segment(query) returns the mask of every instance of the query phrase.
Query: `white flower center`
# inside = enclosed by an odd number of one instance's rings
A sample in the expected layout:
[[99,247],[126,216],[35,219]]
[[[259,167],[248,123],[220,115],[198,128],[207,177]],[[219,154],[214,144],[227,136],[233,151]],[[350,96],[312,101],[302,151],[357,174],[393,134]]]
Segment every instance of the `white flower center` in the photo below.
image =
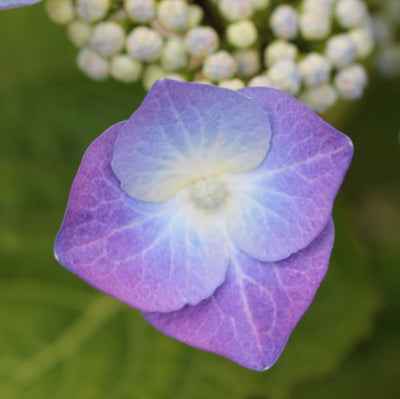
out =
[[197,206],[201,208],[217,208],[225,200],[226,194],[223,184],[216,178],[212,177],[213,178],[205,178],[198,180],[191,185],[191,197]]

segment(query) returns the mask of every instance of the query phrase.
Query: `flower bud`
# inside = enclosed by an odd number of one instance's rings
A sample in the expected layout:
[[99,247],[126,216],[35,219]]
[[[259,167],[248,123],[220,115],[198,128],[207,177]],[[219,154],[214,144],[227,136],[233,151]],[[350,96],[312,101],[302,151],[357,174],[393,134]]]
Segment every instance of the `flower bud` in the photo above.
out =
[[254,10],[253,5],[253,0],[219,0],[219,9],[222,15],[229,21],[235,21],[248,18],[252,16]]
[[266,66],[271,66],[277,62],[283,60],[287,60],[294,61],[298,54],[298,50],[296,46],[282,39],[279,39],[272,42],[268,45],[264,51],[264,61]]
[[272,13],[270,20],[270,26],[275,36],[285,39],[292,39],[296,37],[298,29],[298,16],[296,10],[292,6],[286,5],[281,5],[276,7]]
[[245,85],[243,81],[239,79],[236,78],[236,79],[225,80],[220,82],[218,86],[233,90],[238,90],[244,87],[245,87]]
[[169,79],[183,82],[187,80],[185,78],[182,74],[176,73],[167,73],[169,74],[165,74],[164,77],[165,78]]
[[196,27],[189,31],[185,38],[185,42],[187,47],[188,52],[193,56],[197,58],[203,58],[208,55],[214,52],[218,48],[219,44],[219,39],[218,35],[214,29],[210,27],[207,26],[203,27]]
[[143,85],[146,90],[150,90],[150,89],[155,82],[165,76],[165,72],[160,66],[156,64],[151,64],[153,65],[148,65],[145,69],[143,73],[143,77],[142,79]]
[[366,5],[363,1],[359,0],[338,0],[335,11],[336,12],[336,16],[340,24],[345,28],[351,28],[360,26],[367,17],[368,13]]
[[178,38],[172,38],[167,40],[162,50],[161,55],[161,64],[165,70],[171,71],[181,69],[185,67],[188,62],[188,57],[185,44],[183,40]]
[[137,22],[144,23],[148,22],[155,17],[156,11],[156,4],[155,0],[124,0],[124,7],[128,16],[132,21]]
[[337,73],[334,82],[337,91],[340,97],[345,99],[349,99],[351,100],[360,98],[362,95],[367,83],[367,74],[364,67],[358,64],[354,64],[349,66],[348,66]]
[[158,5],[157,12],[157,16],[159,21],[162,26],[169,30],[178,32],[186,30],[188,24],[188,20],[189,8],[187,3],[183,1],[177,0],[161,0]]
[[45,4],[45,9],[49,18],[54,22],[58,24],[66,24],[70,22],[74,17],[74,8],[71,0],[47,0]]
[[224,51],[220,51],[216,53],[208,56],[205,60],[203,66],[203,73],[206,78],[207,79],[218,82],[224,80],[231,78],[235,74],[237,70],[237,66],[236,62],[232,56],[228,52]]
[[349,64],[354,61],[356,48],[351,38],[348,34],[339,34],[331,37],[328,41],[325,49],[325,53],[328,58],[331,62],[334,67],[341,68]]
[[306,13],[313,13],[322,15],[330,17],[333,11],[333,4],[335,0],[303,0],[302,7],[303,12]]
[[325,57],[317,53],[309,53],[304,59],[300,61],[298,65],[301,76],[303,80],[306,85],[315,85],[320,84],[327,81],[330,77],[331,68],[331,64],[329,60]]
[[102,55],[109,57],[111,57],[119,53],[122,49],[124,45],[125,33],[122,27],[118,23],[110,21],[105,21],[107,22],[102,22],[96,25],[93,30],[89,40],[91,47],[98,51]]
[[130,56],[137,59],[144,61],[154,61],[159,58],[162,49],[163,41],[160,35],[156,31],[144,26],[140,26],[132,30],[133,31],[127,36],[126,43],[126,48]]
[[117,80],[121,81],[125,83],[130,83],[134,82],[138,80],[141,74],[142,70],[142,66],[140,62],[126,55],[117,55],[112,58],[110,68],[110,72],[111,76]]
[[391,28],[387,23],[387,22],[382,16],[378,15],[372,19],[372,27],[374,34],[374,38],[377,44],[380,45],[386,44],[391,41],[393,40],[393,32]]
[[253,22],[249,20],[240,20],[242,21],[235,22],[228,25],[226,33],[227,34],[227,38],[230,44],[238,48],[246,48],[250,47],[254,44],[257,39],[258,34],[255,26]]
[[68,36],[72,43],[78,47],[82,47],[88,42],[92,29],[91,25],[81,20],[75,20],[68,25],[67,30]]
[[357,28],[350,31],[349,35],[355,45],[356,55],[358,59],[363,59],[367,57],[372,53],[374,46],[374,39],[372,30],[364,28]]
[[400,75],[400,44],[388,44],[382,47],[381,47],[377,55],[376,64],[378,70],[383,77],[388,78],[392,78]]
[[203,19],[204,13],[203,9],[199,6],[195,4],[191,5],[189,5],[187,21],[187,28],[190,29],[195,27],[199,25],[200,24],[202,19]]
[[242,50],[235,53],[234,57],[237,64],[238,70],[237,72],[239,77],[248,78],[253,76],[261,69],[260,58],[258,53],[256,50],[248,49],[246,50]]
[[273,86],[270,80],[265,74],[261,74],[254,77],[249,81],[248,86],[251,87],[273,87]]
[[259,10],[267,9],[268,8],[270,4],[270,0],[252,0],[252,3],[254,10],[258,11]]
[[105,17],[109,10],[110,6],[110,0],[77,0],[76,7],[76,11],[79,16],[86,22],[94,22],[99,20]]
[[335,90],[330,83],[324,83],[322,84],[308,87],[300,94],[299,99],[306,105],[310,108],[317,112],[322,112],[334,104],[337,100],[337,94]]
[[317,40],[322,39],[328,36],[331,30],[331,18],[329,14],[322,14],[315,12],[306,12],[300,16],[299,24],[301,33],[304,38],[308,40]]
[[296,65],[293,61],[285,60],[281,60],[276,63],[268,70],[267,75],[270,80],[273,87],[275,87],[292,95],[296,95],[299,90],[301,81],[300,77],[300,73]]
[[83,48],[78,55],[77,64],[78,66],[86,75],[95,80],[105,80],[108,76],[109,68],[108,61],[93,50],[89,48]]
[[397,0],[384,0],[385,5],[384,6],[382,10],[383,17],[391,24],[395,25],[399,25],[400,23],[400,2]]

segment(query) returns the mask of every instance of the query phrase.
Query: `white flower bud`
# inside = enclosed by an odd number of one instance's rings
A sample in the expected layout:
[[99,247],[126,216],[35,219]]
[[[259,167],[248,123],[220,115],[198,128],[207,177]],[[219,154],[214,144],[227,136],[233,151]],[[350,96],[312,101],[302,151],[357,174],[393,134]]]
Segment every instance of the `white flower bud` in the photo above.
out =
[[143,77],[142,79],[143,85],[146,90],[150,90],[150,89],[155,82],[165,76],[165,72],[159,65],[153,64],[146,67],[143,73]]
[[286,5],[281,5],[276,7],[272,13],[270,20],[270,26],[273,32],[277,37],[285,39],[292,39],[296,37],[298,29],[298,16],[296,10],[292,6]]
[[79,16],[85,21],[90,22],[94,22],[99,20],[106,16],[109,10],[110,6],[110,0],[77,0],[76,7],[76,11]]
[[303,0],[302,7],[303,12],[306,13],[314,13],[319,14],[330,17],[333,11],[333,4],[335,0]]
[[91,25],[81,20],[75,20],[68,25],[67,30],[68,36],[72,43],[78,47],[82,47],[88,42],[92,29]]
[[208,80],[204,79],[195,79],[194,82],[197,83],[212,85],[214,84]]
[[228,25],[226,33],[227,34],[227,38],[230,44],[238,48],[246,48],[250,47],[254,44],[257,39],[258,35],[255,25],[252,21],[248,20],[240,20],[242,21],[235,22]]
[[188,29],[193,28],[199,25],[204,16],[204,12],[203,10],[200,6],[193,4],[194,5],[189,5],[187,21],[187,27]]
[[105,80],[108,76],[109,68],[108,61],[93,50],[88,48],[83,48],[78,55],[77,64],[78,66],[86,75],[95,80]]
[[260,10],[268,8],[268,7],[270,4],[270,0],[252,0],[252,3],[254,10]]
[[125,83],[130,83],[134,82],[138,80],[141,74],[142,70],[142,66],[140,62],[126,55],[118,55],[112,58],[110,68],[110,72],[111,76],[117,80],[121,81]]
[[160,35],[156,31],[151,29],[144,26],[140,26],[132,30],[133,31],[127,36],[126,43],[126,48],[128,53],[131,57],[136,58],[143,61],[154,61],[159,58],[162,49],[163,41]]
[[263,74],[264,75],[258,75],[254,77],[249,81],[248,86],[251,87],[266,87],[270,88],[273,87],[273,86],[270,80],[267,76]]
[[259,53],[255,50],[249,49],[247,50],[242,50],[235,53],[234,57],[237,64],[238,70],[237,72],[239,77],[247,78],[255,75],[261,68]]
[[338,0],[336,7],[336,15],[339,22],[344,28],[350,28],[360,26],[367,17],[368,15],[368,11],[366,5],[363,1],[359,0]]
[[387,44],[379,49],[379,51],[377,55],[376,64],[378,70],[381,75],[386,78],[392,78],[400,75],[400,44]]
[[325,53],[328,58],[331,62],[334,67],[341,68],[349,64],[354,61],[355,57],[355,46],[351,38],[348,34],[339,34],[329,38],[325,49]]
[[254,10],[253,5],[253,0],[219,0],[219,9],[221,13],[227,20],[231,21],[235,21],[248,18],[252,16]]
[[304,59],[300,61],[298,65],[301,76],[303,80],[306,85],[315,85],[320,84],[327,81],[330,77],[331,68],[331,64],[329,60],[325,57],[317,53],[309,53]]
[[374,46],[374,40],[373,33],[371,30],[364,28],[358,28],[350,31],[349,34],[355,45],[356,53],[357,58],[362,59],[366,58],[372,53]]
[[393,40],[393,32],[386,20],[381,16],[377,15],[379,16],[375,16],[372,20],[372,26],[374,34],[374,37],[377,44],[380,45],[386,44],[392,40]]
[[221,87],[233,90],[238,90],[244,87],[245,87],[245,85],[243,81],[239,79],[232,79],[228,80],[225,80],[220,82],[219,85]]
[[400,23],[400,2],[397,0],[384,0],[385,5],[382,10],[383,15],[385,19],[394,25],[399,25]]
[[357,64],[353,64],[339,71],[336,76],[334,82],[336,88],[338,92],[339,96],[345,99],[357,99],[361,97],[367,83],[367,74],[363,66]]
[[277,88],[290,94],[295,95],[299,90],[301,81],[300,77],[300,73],[296,65],[293,61],[283,60],[276,63],[268,70],[267,75],[271,82],[272,86]]
[[47,0],[45,3],[45,9],[49,18],[54,22],[58,24],[66,24],[70,22],[74,17],[74,9],[73,4],[71,0]]
[[203,73],[206,78],[213,81],[220,81],[228,79],[232,77],[236,73],[237,69],[236,61],[234,59],[228,52],[224,51],[220,51],[216,53],[208,56],[205,60],[203,66]]
[[317,112],[322,112],[334,104],[337,100],[337,94],[335,90],[330,83],[325,83],[323,84],[309,87],[304,91],[300,94],[299,99],[306,105],[313,110]]
[[161,64],[165,70],[171,71],[181,69],[187,65],[188,61],[188,55],[186,50],[186,46],[183,40],[178,38],[172,38],[168,39],[163,48],[161,54]]
[[268,45],[264,51],[264,61],[266,66],[271,66],[277,62],[283,60],[287,60],[294,61],[298,54],[298,50],[296,46],[284,40],[280,39],[272,42]]
[[124,7],[129,18],[134,21],[144,23],[148,22],[155,17],[156,11],[156,4],[155,0],[124,0]]
[[122,49],[124,45],[125,33],[122,27],[118,23],[110,21],[105,21],[107,22],[102,22],[96,25],[93,30],[89,40],[90,45],[102,55],[109,57],[111,57],[119,53]]
[[189,53],[193,56],[197,58],[203,58],[208,55],[214,52],[218,48],[219,44],[219,39],[218,35],[214,29],[206,26],[207,27],[196,27],[189,31],[185,38],[185,42]]
[[168,73],[170,74],[165,74],[164,77],[165,78],[182,82],[186,81],[185,77],[181,74],[175,73]]
[[322,39],[328,36],[331,30],[331,18],[329,14],[322,14],[314,12],[306,12],[300,16],[300,21],[299,21],[301,33],[304,38],[308,40],[315,40]]
[[183,31],[187,28],[188,24],[188,20],[189,8],[187,3],[183,1],[175,0],[163,0],[158,4],[157,11],[157,16],[159,21],[162,26],[171,31],[177,31],[175,32]]

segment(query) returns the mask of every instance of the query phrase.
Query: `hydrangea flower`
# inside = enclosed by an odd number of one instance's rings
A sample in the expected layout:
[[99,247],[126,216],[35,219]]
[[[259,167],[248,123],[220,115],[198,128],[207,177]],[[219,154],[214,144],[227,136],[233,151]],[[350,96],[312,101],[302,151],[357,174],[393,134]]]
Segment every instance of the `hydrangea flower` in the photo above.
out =
[[42,0],[0,0],[0,10],[3,9],[14,8],[32,5],[41,1]]
[[142,311],[147,321],[164,333],[196,347],[222,355],[250,369],[263,370],[270,367],[278,358],[295,326],[310,304],[327,269],[334,236],[331,214],[334,199],[352,157],[351,141],[294,98],[278,90],[263,88],[247,88],[237,91],[199,83],[183,83],[165,79],[155,83],[141,106],[128,121],[115,124],[93,142],[85,154],[71,190],[66,213],[55,243],[56,258],[65,267],[95,287]]

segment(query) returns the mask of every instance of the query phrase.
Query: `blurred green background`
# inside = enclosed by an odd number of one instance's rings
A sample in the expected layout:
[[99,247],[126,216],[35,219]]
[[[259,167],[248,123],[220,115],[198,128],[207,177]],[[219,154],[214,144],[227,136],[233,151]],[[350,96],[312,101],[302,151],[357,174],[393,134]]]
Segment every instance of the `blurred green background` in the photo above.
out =
[[52,25],[40,5],[31,8],[3,11],[0,15],[0,274],[0,399],[203,399],[226,398],[236,399],[385,398],[400,398],[400,205],[400,168],[399,145],[400,113],[400,81],[384,81],[372,76],[370,85],[362,101],[338,105],[324,118],[352,137],[356,150],[353,164],[337,201],[335,211],[337,238],[329,273],[323,283],[312,306],[293,334],[281,358],[271,370],[261,373],[249,371],[223,358],[191,348],[164,336],[145,323],[138,312],[94,290],[58,265],[52,255],[53,241],[62,218],[72,180],[84,151],[92,140],[113,123],[127,118],[141,102],[144,94],[141,88],[109,82],[99,84],[86,79],[75,67],[76,51],[67,39],[64,28]]

